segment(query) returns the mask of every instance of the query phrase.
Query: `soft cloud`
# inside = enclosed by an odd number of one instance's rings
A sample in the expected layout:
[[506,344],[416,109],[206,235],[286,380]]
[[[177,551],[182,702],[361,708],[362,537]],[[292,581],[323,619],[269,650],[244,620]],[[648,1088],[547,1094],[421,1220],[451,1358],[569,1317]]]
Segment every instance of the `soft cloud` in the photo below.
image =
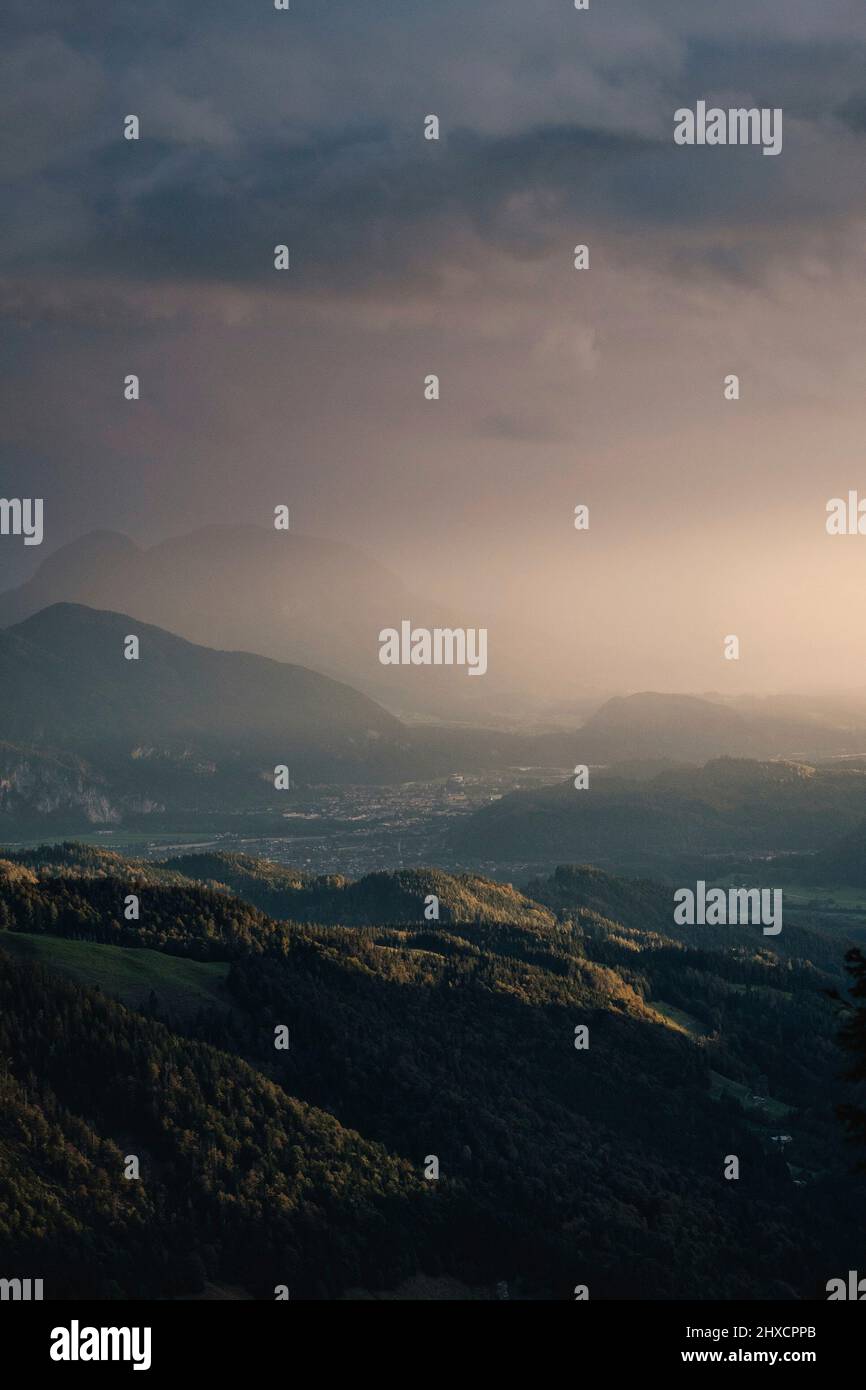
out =
[[[839,597],[822,637],[822,679],[843,683],[862,667],[849,632],[862,565],[826,547],[821,527],[825,500],[861,483],[865,224],[862,205],[866,12],[861,0],[735,0],[721,7],[687,0],[622,0],[578,15],[567,2],[538,6],[515,0],[294,1],[286,16],[261,3],[102,0],[12,2],[0,73],[10,209],[0,234],[0,312],[5,318],[2,413],[8,492],[46,497],[46,550],[96,525],[148,539],[230,519],[262,524],[276,500],[290,500],[298,529],[360,543],[457,607],[479,596],[499,605],[502,642],[522,626],[544,631],[550,665],[520,673],[525,681],[716,687],[717,633],[743,623],[749,660],[727,677],[764,688],[797,681],[804,631],[821,622],[815,587]],[[700,100],[784,107],[784,154],[770,161],[751,149],[678,149],[671,140],[674,109]],[[124,402],[120,382],[128,370],[142,375],[142,402]],[[591,505],[592,529],[577,539],[571,521],[576,502]],[[734,370],[744,386],[736,407],[723,402],[720,382]],[[3,548],[1,583],[33,560]],[[442,400],[425,403],[421,383],[430,371],[441,375]],[[273,245],[291,245],[291,273],[272,270]],[[140,114],[143,140],[122,141],[123,116]],[[443,120],[439,144],[421,139],[427,112]],[[572,247],[590,244],[591,270],[573,270]]]

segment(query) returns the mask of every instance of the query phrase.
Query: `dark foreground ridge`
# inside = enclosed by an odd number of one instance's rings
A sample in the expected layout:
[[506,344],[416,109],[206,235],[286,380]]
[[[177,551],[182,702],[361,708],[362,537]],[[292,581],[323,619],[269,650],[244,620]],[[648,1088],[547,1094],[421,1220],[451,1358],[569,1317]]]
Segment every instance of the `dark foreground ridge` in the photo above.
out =
[[[22,1276],[44,1277],[47,1297],[193,1297],[224,1287],[271,1299],[278,1283],[307,1298],[387,1296],[492,1297],[504,1280],[512,1297],[570,1299],[581,1284],[596,1298],[820,1298],[832,1271],[857,1265],[850,1216],[857,1200],[833,1105],[841,1097],[834,1008],[823,992],[842,972],[779,954],[760,937],[719,948],[684,945],[649,922],[659,890],[581,869],[535,887],[550,906],[503,886],[432,872],[289,886],[277,866],[247,860],[239,869],[310,906],[320,892],[320,922],[277,921],[227,890],[197,883],[179,860],[147,866],[78,845],[11,856],[0,865],[0,1053],[4,1058],[0,1221],[4,1246]],[[362,900],[365,925],[340,924],[340,902],[355,911]],[[424,920],[429,894],[440,896],[448,920]],[[740,1181],[722,1177],[728,1154],[740,1156]],[[139,920],[125,919],[128,894],[139,898]],[[129,1155],[139,1158],[140,1178],[123,1177]],[[274,1047],[279,1028],[288,1028],[289,1050]]]

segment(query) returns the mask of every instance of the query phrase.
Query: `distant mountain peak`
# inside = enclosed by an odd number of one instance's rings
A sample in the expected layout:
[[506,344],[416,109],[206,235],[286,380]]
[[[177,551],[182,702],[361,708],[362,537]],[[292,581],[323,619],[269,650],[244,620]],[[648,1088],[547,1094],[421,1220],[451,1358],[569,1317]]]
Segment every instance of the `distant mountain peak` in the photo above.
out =
[[657,723],[687,717],[693,724],[699,722],[715,725],[742,726],[744,721],[737,712],[703,697],[688,694],[648,691],[622,696],[615,696],[606,701],[587,721],[585,727],[612,727],[618,725],[627,725],[632,728],[639,723]]

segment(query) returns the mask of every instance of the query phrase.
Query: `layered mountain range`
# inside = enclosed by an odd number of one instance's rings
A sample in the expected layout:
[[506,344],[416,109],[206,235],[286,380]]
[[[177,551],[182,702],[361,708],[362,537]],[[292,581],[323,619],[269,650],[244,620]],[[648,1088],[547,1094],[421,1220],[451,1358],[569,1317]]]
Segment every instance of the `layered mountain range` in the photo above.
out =
[[[403,718],[445,719],[479,727],[513,727],[518,714],[524,728],[550,713],[552,723],[566,731],[583,726],[584,745],[574,760],[601,762],[662,757],[700,761],[715,756],[814,758],[866,752],[866,695],[847,698],[699,696],[648,692],[606,700],[585,690],[570,701],[564,694],[574,683],[567,651],[552,652],[550,636],[510,617],[505,634],[489,605],[479,602],[460,612],[413,591],[399,576],[357,547],[298,533],[239,525],[206,527],[144,548],[122,533],[88,533],[45,557],[28,581],[0,594],[0,628],[13,626],[56,603],[74,604],[121,613],[210,648],[247,652],[306,667],[350,684]],[[489,664],[484,679],[469,679],[461,667],[381,666],[378,633],[405,620],[418,627],[489,628]],[[540,691],[532,672],[550,672],[547,691]]]
[[[285,807],[274,786],[275,767],[286,766],[293,784],[415,782],[463,771],[549,769],[551,781],[570,765],[593,767],[593,792],[581,802],[570,797],[567,784],[495,804],[463,828],[450,849],[474,859],[534,859],[542,847],[554,856],[611,858],[621,850],[651,850],[664,842],[737,850],[748,841],[768,850],[821,848],[821,816],[839,810],[838,833],[848,830],[866,811],[858,802],[866,739],[856,723],[856,709],[828,711],[754,704],[739,710],[717,700],[649,692],[609,700],[578,728],[536,733],[452,724],[406,722],[352,686],[306,667],[243,650],[218,650],[195,643],[131,614],[60,601],[0,629],[0,813],[26,828],[52,818],[59,825],[116,824],[133,815],[283,814]],[[705,788],[723,776],[719,768],[699,776],[696,764],[721,757],[765,762],[765,825],[742,798],[727,830],[716,808],[702,809]],[[68,558],[46,563],[29,586],[3,597],[5,616],[46,596],[57,576],[91,596],[95,586],[91,556],[79,571]],[[790,827],[793,803],[780,757],[801,767],[844,753],[846,759],[811,778],[800,834],[775,833],[771,817]],[[127,659],[127,638],[138,640],[138,658]],[[415,677],[437,676],[431,668],[415,668]],[[247,630],[238,611],[236,633]]]
[[107,531],[89,534],[48,556],[29,581],[0,595],[0,626],[10,626],[59,601],[129,614],[137,621],[163,627],[195,643],[219,649],[242,650],[310,668],[352,684],[401,711],[444,709],[483,722],[491,691],[504,689],[501,675],[493,670],[480,693],[462,670],[451,668],[383,667],[379,661],[378,633],[407,619],[419,626],[485,626],[484,612],[457,616],[412,591],[393,573],[353,546],[298,534],[247,526],[208,527],[144,549],[124,535]]

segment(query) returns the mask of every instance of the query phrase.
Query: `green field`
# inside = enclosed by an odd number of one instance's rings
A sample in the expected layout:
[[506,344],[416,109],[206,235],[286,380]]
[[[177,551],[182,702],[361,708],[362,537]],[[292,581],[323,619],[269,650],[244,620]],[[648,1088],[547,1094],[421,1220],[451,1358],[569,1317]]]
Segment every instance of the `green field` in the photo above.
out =
[[799,884],[792,884],[783,888],[783,900],[791,906],[798,907],[815,906],[843,911],[866,913],[866,890],[856,887],[834,886],[813,887]]
[[[771,882],[772,870],[756,863],[752,886],[781,887],[785,906],[800,909],[815,907],[845,912],[866,912],[866,889],[839,885],[826,885],[814,886],[798,882]],[[713,885],[724,888],[745,887],[742,873],[732,874],[720,874],[713,878]]]
[[737,994],[755,994],[774,999],[782,998],[790,1002],[794,997],[792,992],[779,989],[769,986],[738,983],[727,981],[726,985],[728,989]]
[[699,1021],[685,1011],[658,1000],[651,1000],[648,1005],[656,1014],[660,1015],[671,1025],[683,1032],[695,1037],[702,1037],[706,1035],[706,1030]]
[[727,1095],[738,1101],[743,1108],[753,1112],[756,1117],[763,1116],[774,1122],[781,1121],[792,1113],[792,1107],[768,1097],[762,1107],[756,1107],[750,1100],[751,1092],[750,1088],[711,1070],[709,1074],[711,1082],[711,1094],[715,1100]]
[[226,1009],[232,1006],[224,984],[230,966],[224,962],[197,962],[151,950],[120,947],[43,935],[8,932],[0,933],[0,946],[14,954],[36,960],[81,984],[95,986],[132,1008],[146,1008],[153,990],[160,1012],[179,1018],[216,1006]]

